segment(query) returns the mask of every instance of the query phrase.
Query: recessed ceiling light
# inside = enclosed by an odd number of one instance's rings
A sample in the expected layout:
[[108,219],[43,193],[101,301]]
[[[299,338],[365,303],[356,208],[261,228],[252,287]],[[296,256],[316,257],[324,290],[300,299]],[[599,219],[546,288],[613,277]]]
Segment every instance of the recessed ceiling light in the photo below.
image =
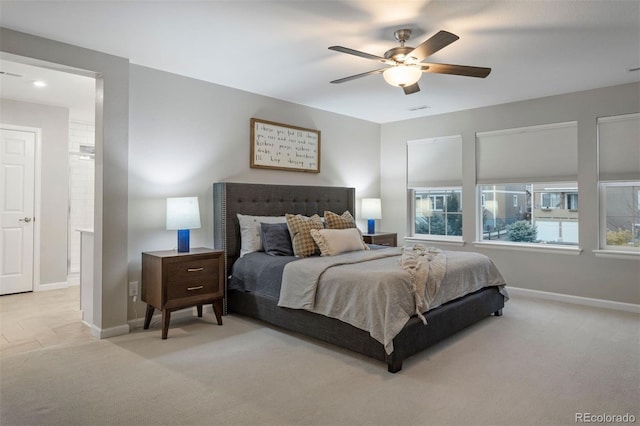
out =
[[409,111],[416,111],[425,109],[429,109],[430,107],[426,105],[421,105],[423,106],[417,106],[409,108]]
[[33,82],[33,86],[40,88],[42,88],[47,86],[47,83],[41,80],[37,80]]

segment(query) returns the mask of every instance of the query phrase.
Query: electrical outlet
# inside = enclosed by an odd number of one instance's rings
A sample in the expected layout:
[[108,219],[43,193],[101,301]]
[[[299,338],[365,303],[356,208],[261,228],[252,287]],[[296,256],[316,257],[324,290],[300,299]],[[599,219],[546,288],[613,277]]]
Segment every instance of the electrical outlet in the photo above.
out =
[[136,281],[132,282],[129,282],[129,286],[128,288],[130,297],[133,297],[138,295],[138,287],[139,283]]

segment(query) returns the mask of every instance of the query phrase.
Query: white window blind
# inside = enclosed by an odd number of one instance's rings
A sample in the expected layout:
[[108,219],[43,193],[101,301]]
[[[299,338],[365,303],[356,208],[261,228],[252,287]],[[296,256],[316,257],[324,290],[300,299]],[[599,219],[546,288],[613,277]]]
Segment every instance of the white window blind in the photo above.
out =
[[455,135],[407,142],[407,178],[408,188],[462,186],[462,135]]
[[599,167],[599,179],[608,181],[617,180],[640,180],[640,114],[630,114],[598,119],[598,145]]
[[509,183],[577,181],[577,122],[569,122],[479,133],[476,134],[476,161],[477,183],[482,184]]

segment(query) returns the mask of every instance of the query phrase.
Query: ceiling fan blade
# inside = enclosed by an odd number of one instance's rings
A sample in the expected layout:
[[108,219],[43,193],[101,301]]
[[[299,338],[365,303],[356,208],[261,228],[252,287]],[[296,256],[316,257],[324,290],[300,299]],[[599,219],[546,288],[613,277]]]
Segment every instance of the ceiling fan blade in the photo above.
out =
[[359,51],[341,46],[332,46],[328,48],[328,49],[357,56],[369,59],[375,60],[386,63],[388,60],[382,57],[364,52]]
[[484,78],[488,76],[491,71],[491,68],[480,67],[459,65],[428,63],[423,63],[422,66],[423,72],[458,75],[471,77]]
[[419,62],[459,39],[458,36],[449,32],[441,30],[433,36],[421,44],[408,54],[407,56],[414,56]]
[[363,77],[374,74],[382,73],[387,68],[383,68],[381,69],[374,70],[367,72],[363,73],[354,75],[347,77],[331,81],[330,83],[336,84],[345,82],[349,81]]
[[419,92],[420,90],[418,83],[414,83],[413,85],[403,87],[403,92],[404,90],[405,95],[408,95]]

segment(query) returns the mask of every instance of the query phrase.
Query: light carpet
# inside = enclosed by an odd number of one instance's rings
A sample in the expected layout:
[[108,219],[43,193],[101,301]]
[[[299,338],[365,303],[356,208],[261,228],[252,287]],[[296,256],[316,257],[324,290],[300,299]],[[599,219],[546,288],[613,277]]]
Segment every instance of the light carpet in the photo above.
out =
[[3,356],[0,360],[0,424],[7,425],[299,425],[546,425],[575,424],[576,413],[633,415],[640,423],[640,317],[635,314],[532,299],[520,296],[508,301],[502,317],[490,317],[405,362],[401,373],[389,374],[384,363],[239,316],[224,316],[224,326],[217,326],[211,313],[203,319],[187,318],[172,321],[168,340],[161,340],[159,323],[148,330],[135,329],[130,335]]

